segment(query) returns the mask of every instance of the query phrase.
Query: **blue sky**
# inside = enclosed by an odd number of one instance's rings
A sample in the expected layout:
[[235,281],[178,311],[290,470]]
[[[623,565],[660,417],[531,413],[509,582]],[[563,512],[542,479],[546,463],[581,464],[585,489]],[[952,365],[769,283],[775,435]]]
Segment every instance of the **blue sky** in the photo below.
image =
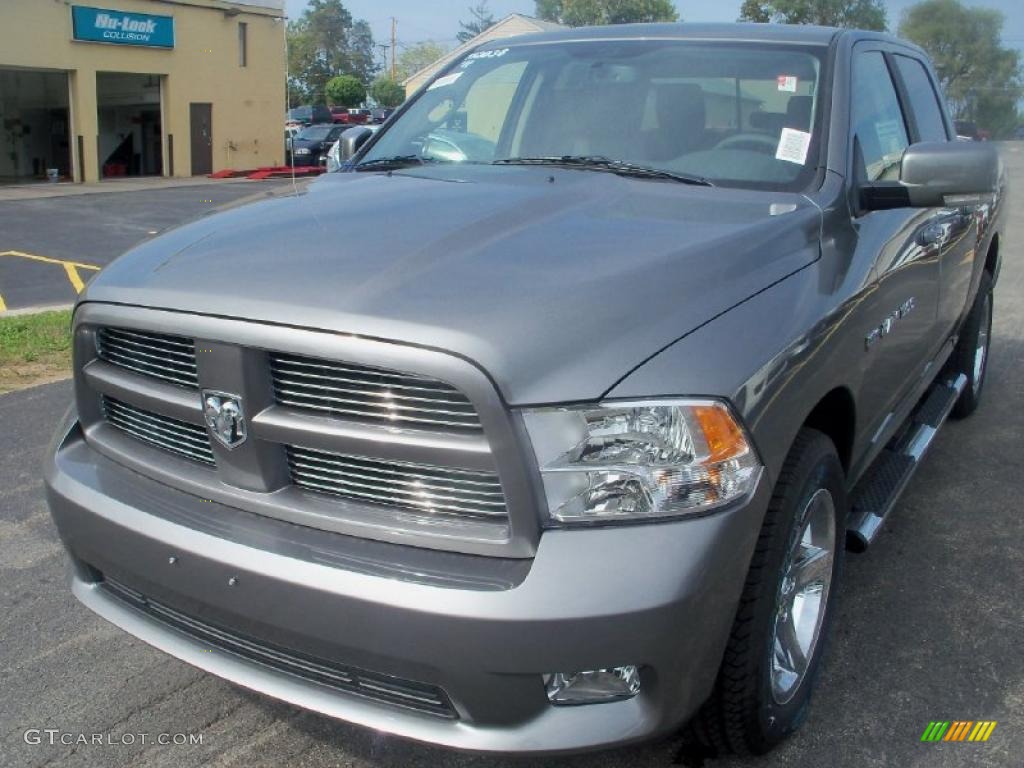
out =
[[[401,46],[430,39],[454,45],[459,20],[468,18],[467,6],[475,5],[479,0],[344,0],[344,4],[356,18],[367,20],[371,25],[376,41],[384,43],[390,39],[390,16],[398,18],[398,39]],[[742,0],[679,0],[675,5],[684,20],[693,22],[736,21]],[[963,0],[968,6],[995,8],[1003,12],[1006,17],[1004,37],[1006,43],[1024,50],[1024,0]],[[514,12],[532,15],[535,8],[534,0],[487,0],[496,19]],[[913,4],[914,0],[888,0],[886,4],[890,29],[895,29],[903,9]],[[292,17],[298,17],[306,5],[306,0],[286,0],[287,13]]]

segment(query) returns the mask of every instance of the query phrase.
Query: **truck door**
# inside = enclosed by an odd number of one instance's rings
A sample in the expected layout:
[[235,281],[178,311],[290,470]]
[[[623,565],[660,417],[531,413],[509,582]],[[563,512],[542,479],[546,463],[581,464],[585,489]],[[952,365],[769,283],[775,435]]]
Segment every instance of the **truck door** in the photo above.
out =
[[[941,345],[936,326],[940,279],[940,247],[936,229],[944,220],[944,213],[931,209],[901,208],[866,212],[855,211],[853,221],[859,258],[874,260],[874,271],[869,285],[864,289],[856,314],[859,332],[865,336],[861,364],[860,410],[871,418],[860,426],[864,438],[882,440],[885,427],[891,425],[890,415],[924,378],[935,375],[929,364]],[[911,132],[890,69],[889,56],[879,48],[857,46],[852,63],[851,131],[853,136],[851,177],[855,192],[862,183],[898,179],[902,154],[911,142]]]
[[[975,249],[977,237],[975,206],[966,206],[961,208],[946,208],[937,213],[931,233],[940,252],[940,290],[938,310],[938,329],[941,336],[951,335],[965,310],[977,256]],[[891,58],[904,102],[908,107],[913,141],[948,141],[951,137],[933,78],[920,60],[907,55],[894,54]]]

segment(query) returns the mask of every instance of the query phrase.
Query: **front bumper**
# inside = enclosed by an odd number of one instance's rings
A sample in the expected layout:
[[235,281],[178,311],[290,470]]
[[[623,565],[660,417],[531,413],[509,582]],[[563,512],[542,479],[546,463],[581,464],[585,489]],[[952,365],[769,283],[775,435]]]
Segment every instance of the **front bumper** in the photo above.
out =
[[[273,522],[324,542],[319,548],[301,549],[291,537],[266,534],[269,519],[190,496],[135,473],[94,452],[74,425],[51,451],[46,470],[46,490],[52,514],[74,566],[72,590],[87,607],[142,640],[200,668],[251,689],[336,718],[400,736],[471,751],[545,753],[589,749],[644,739],[674,728],[693,713],[711,690],[769,494],[763,477],[750,502],[703,518],[659,524],[545,532],[533,561],[519,561],[522,577],[484,587],[470,580],[443,584],[411,574],[388,578],[365,568],[346,569],[326,564],[331,542],[352,542],[349,537]],[[437,687],[446,693],[457,716],[441,718],[337,690],[229,652],[221,652],[112,596],[102,579],[115,580],[182,613],[298,653]],[[543,673],[643,664],[641,693],[632,700],[558,708],[547,703]],[[474,558],[498,569],[500,558]],[[235,535],[250,523],[254,527],[243,537]]]

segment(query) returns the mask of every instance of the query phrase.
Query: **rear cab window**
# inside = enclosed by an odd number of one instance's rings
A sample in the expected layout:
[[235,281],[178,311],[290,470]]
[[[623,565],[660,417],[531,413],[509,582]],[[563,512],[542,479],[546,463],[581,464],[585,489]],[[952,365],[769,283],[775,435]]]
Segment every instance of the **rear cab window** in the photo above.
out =
[[892,57],[904,85],[917,134],[915,141],[943,142],[949,139],[944,116],[933,81],[921,61],[906,55],[897,54]]

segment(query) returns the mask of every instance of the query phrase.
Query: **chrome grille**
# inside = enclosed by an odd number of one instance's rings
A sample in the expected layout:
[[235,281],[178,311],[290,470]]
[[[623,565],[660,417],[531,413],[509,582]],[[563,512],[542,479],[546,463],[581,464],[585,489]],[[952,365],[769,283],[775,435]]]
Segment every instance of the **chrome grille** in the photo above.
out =
[[97,350],[100,358],[108,362],[139,374],[164,380],[183,386],[197,388],[198,382],[194,340],[182,337],[124,328],[104,327],[97,331]]
[[499,520],[507,517],[504,495],[497,474],[343,455],[288,445],[288,459],[293,483],[307,490],[339,496],[357,501],[376,503],[413,510],[419,513],[491,520]]
[[272,353],[270,358],[276,399],[279,404],[316,411],[340,417],[385,424],[479,432],[481,427],[475,408],[465,395],[453,386],[433,378],[348,363],[340,363],[322,359],[277,353]]
[[102,399],[103,413],[108,423],[142,442],[205,464],[214,465],[215,461],[206,429],[200,426],[186,423],[175,419],[148,412],[126,404],[105,395]]
[[156,601],[108,577],[100,584],[107,593],[158,621],[203,643],[270,668],[339,690],[440,717],[456,719],[457,714],[445,692],[436,686],[364,670],[302,654],[215,626]]

